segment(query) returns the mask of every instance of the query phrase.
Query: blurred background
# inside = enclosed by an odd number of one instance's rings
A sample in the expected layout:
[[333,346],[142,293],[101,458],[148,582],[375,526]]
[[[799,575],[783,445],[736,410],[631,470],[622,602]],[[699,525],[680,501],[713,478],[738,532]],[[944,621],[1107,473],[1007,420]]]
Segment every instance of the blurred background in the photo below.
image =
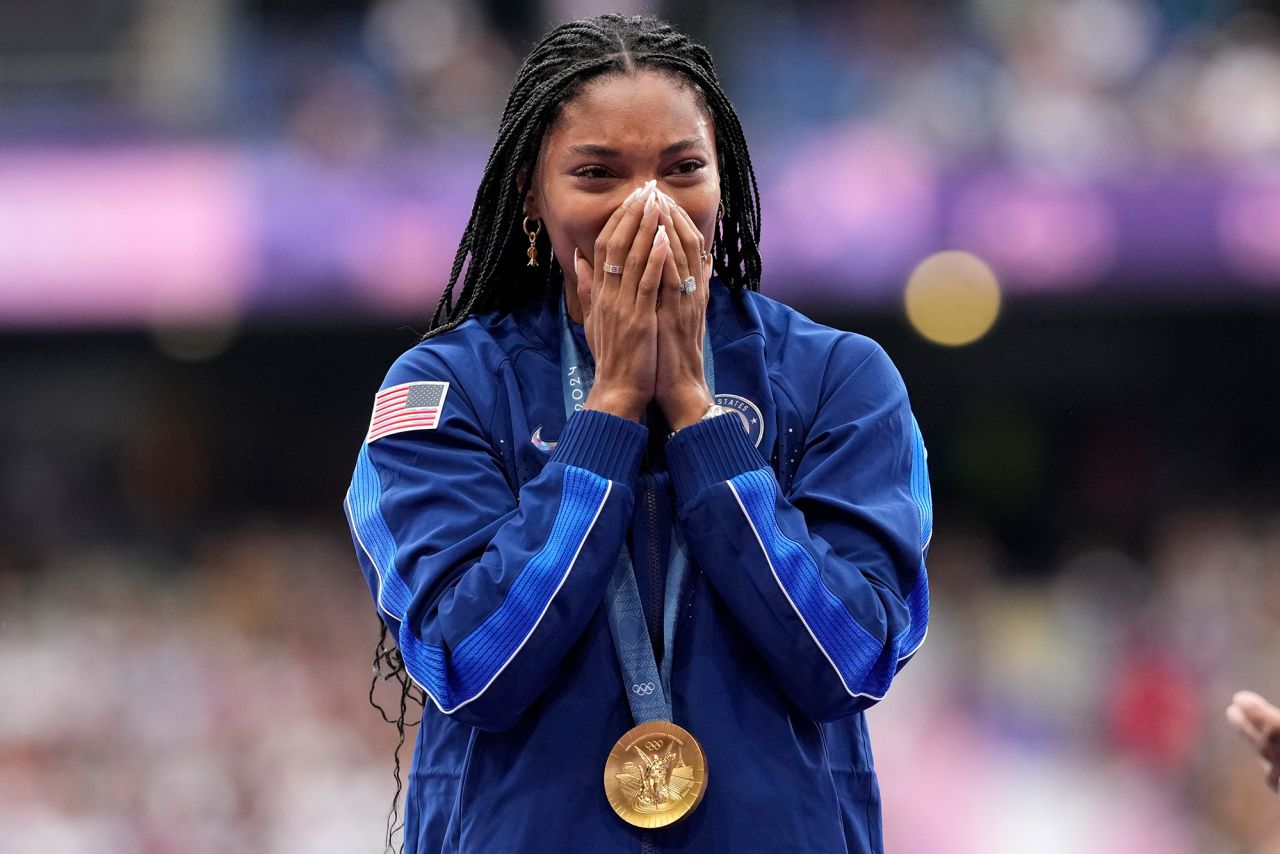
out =
[[[1280,24],[1273,6],[1224,0],[885,0],[863,3],[704,0],[622,3],[609,8],[662,13],[711,47],[746,128],[763,189],[765,292],[829,324],[875,336],[901,368],[929,449],[938,522],[930,560],[935,619],[926,645],[870,719],[883,791],[888,851],[910,854],[1280,852],[1280,811],[1251,755],[1221,717],[1235,688],[1280,697],[1280,366]],[[339,507],[386,366],[422,332],[447,275],[517,62],[552,23],[605,9],[590,0],[42,0],[0,0],[0,848],[3,852],[375,852],[392,792],[393,731],[366,702],[376,624]]]

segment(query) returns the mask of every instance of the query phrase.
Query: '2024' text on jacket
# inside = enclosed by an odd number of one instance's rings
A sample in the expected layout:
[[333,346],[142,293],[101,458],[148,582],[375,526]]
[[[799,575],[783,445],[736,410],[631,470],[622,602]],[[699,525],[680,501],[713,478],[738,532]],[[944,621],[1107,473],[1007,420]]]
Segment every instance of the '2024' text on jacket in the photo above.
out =
[[[444,400],[437,416],[385,435],[373,427],[362,446],[345,506],[364,577],[415,681],[430,695],[414,748],[406,806],[406,852],[808,852],[881,852],[880,804],[863,710],[883,697],[893,677],[924,640],[929,610],[924,560],[933,525],[924,447],[899,374],[881,348],[865,337],[824,327],[757,293],[734,294],[714,280],[708,313],[718,402],[739,414],[700,421],[670,438],[655,408],[644,425],[599,412],[563,413],[557,293],[512,314],[486,314],[418,345],[394,362],[382,389],[427,382]],[[674,721],[699,738],[709,763],[705,799],[686,820],[661,830],[639,830],[620,821],[603,794],[603,766],[614,741],[633,725],[602,600],[620,548],[630,548],[651,636],[660,652],[665,574],[673,521],[689,546],[690,578],[678,609],[671,681]]]

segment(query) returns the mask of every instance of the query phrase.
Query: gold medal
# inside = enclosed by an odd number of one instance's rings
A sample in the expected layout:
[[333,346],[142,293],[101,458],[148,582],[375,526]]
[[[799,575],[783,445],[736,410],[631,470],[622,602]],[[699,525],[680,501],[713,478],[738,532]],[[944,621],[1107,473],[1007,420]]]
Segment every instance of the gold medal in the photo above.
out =
[[608,756],[604,772],[605,792],[611,806],[623,820],[636,827],[657,828],[673,824],[691,813],[702,799],[707,783],[707,766],[705,756],[697,740],[683,728],[666,721],[649,721],[632,728],[618,740]]

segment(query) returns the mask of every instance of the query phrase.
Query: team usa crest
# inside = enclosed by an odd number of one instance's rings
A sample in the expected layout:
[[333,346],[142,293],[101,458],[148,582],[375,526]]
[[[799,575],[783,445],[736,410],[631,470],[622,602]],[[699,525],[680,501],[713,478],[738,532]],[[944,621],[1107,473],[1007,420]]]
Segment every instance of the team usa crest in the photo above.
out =
[[715,403],[731,410],[738,415],[748,436],[755,446],[759,447],[762,441],[764,428],[762,415],[760,409],[751,401],[743,397],[732,394],[715,394],[714,399]]

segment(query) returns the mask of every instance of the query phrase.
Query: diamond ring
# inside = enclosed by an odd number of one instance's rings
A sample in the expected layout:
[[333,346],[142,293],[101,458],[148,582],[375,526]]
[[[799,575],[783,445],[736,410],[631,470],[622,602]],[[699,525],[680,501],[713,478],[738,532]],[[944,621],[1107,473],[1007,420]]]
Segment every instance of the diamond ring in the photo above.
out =
[[694,276],[690,276],[683,280],[680,286],[681,294],[693,294],[696,290],[697,283]]

